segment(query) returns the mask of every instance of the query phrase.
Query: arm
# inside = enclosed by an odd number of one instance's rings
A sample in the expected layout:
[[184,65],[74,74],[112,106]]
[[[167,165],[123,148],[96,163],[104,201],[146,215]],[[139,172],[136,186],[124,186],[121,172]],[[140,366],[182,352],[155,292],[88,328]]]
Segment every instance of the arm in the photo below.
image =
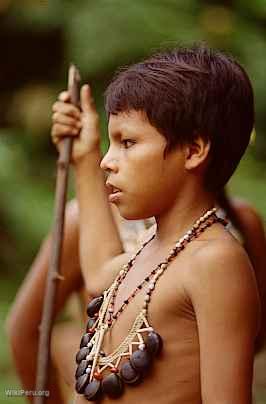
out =
[[244,201],[233,199],[232,204],[241,225],[242,233],[244,241],[244,246],[253,265],[261,301],[262,313],[261,328],[257,340],[257,350],[262,349],[266,341],[266,239],[263,221],[254,208]]
[[[50,249],[51,237],[49,236],[43,243],[39,252],[17,295],[8,317],[6,327],[9,337],[12,354],[16,369],[25,390],[34,390],[36,374],[36,362],[38,347],[38,341],[39,335],[38,328],[41,321],[42,310],[46,277],[49,265]],[[76,202],[72,202],[67,206],[66,215],[66,220],[65,235],[63,243],[62,264],[62,274],[65,279],[60,282],[55,307],[55,317],[59,313],[69,295],[74,291],[79,289],[82,284],[82,280],[79,267],[78,250],[78,211]],[[54,366],[51,366],[50,376],[48,388],[50,391],[50,396],[49,403],[63,403],[59,388],[56,382]]]
[[254,350],[254,345],[259,323],[259,303],[255,281],[249,261],[243,249],[238,244],[232,246],[231,243],[218,241],[197,254],[197,265],[192,269],[188,286],[188,290],[196,315],[198,327],[200,350],[200,361],[202,400],[204,404],[251,404]]
[[[89,86],[83,86],[81,90],[81,104],[82,112],[72,105],[68,103],[69,97],[67,92],[60,94],[59,101],[54,106],[53,124],[52,136],[54,141],[60,149],[60,141],[66,134],[75,136],[73,148],[72,159],[74,166],[76,181],[76,189],[80,215],[80,255],[81,267],[87,289],[92,296],[101,293],[107,282],[108,285],[108,273],[101,269],[104,263],[114,256],[122,253],[123,250],[117,227],[116,227],[111,209],[107,199],[103,173],[99,166],[101,158],[100,147],[100,135],[98,121],[98,115],[95,109],[90,91]],[[81,129],[79,133],[78,128]]]

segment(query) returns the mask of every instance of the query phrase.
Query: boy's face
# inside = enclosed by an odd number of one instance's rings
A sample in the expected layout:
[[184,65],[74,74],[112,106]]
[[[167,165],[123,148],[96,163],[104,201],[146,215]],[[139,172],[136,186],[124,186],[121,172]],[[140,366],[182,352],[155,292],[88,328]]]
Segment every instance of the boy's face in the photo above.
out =
[[116,204],[122,216],[127,219],[141,219],[153,216],[157,216],[169,209],[176,199],[179,194],[185,179],[185,154],[183,148],[177,148],[169,152],[164,156],[164,151],[167,143],[165,138],[160,134],[156,128],[151,125],[143,112],[132,110],[127,113],[120,113],[117,115],[110,115],[108,130],[109,131],[110,145],[107,153],[104,157],[101,163],[101,168],[108,173],[107,183],[118,189],[117,193],[109,185],[109,201]]

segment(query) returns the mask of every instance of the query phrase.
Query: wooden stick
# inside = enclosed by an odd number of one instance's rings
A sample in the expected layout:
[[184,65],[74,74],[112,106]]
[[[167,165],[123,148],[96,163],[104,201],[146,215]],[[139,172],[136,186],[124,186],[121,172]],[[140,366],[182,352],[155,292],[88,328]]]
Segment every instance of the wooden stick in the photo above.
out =
[[[71,157],[73,138],[67,136],[63,141],[64,143],[57,164],[57,173],[55,197],[54,216],[54,221],[51,248],[50,266],[47,276],[42,317],[41,324],[39,328],[40,333],[37,364],[36,395],[34,399],[34,404],[43,404],[47,398],[42,392],[47,388],[48,375],[50,355],[50,346],[51,334],[54,312],[54,307],[57,291],[58,281],[64,279],[60,274],[60,267],[62,247],[64,227],[64,221],[67,189],[69,166]],[[69,69],[68,84],[68,90],[70,93],[70,102],[78,106],[79,100],[79,90],[80,78],[79,73],[75,66],[71,65]]]

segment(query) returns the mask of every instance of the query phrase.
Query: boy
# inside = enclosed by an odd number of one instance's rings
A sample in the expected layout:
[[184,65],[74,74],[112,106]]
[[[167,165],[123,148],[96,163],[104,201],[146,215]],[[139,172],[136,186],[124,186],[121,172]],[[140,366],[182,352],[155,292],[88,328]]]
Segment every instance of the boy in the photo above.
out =
[[[108,200],[115,205],[125,219],[142,219],[155,216],[157,228],[155,235],[128,266],[117,280],[115,291],[110,297],[112,304],[103,337],[100,342],[97,326],[93,339],[92,357],[86,356],[83,360],[88,361],[88,370],[77,379],[79,392],[86,396],[78,396],[76,403],[97,399],[98,386],[106,393],[101,399],[107,403],[116,394],[121,403],[225,403],[251,403],[251,394],[254,342],[259,326],[259,304],[253,272],[249,261],[242,247],[226,231],[213,212],[216,196],[231,176],[246,148],[254,122],[253,92],[247,75],[237,63],[222,54],[203,47],[179,49],[155,56],[120,73],[106,91],[106,105],[109,121],[110,148],[101,162],[97,117],[88,85],[81,89],[81,111],[66,102],[69,94],[63,93],[54,108],[52,137],[60,149],[60,139],[65,135],[75,136],[72,158],[76,176],[76,184],[80,215],[80,261],[87,289],[91,296],[98,296],[111,285],[117,274],[108,264],[101,264],[123,251]],[[122,360],[111,378],[103,372],[94,348],[101,348],[108,357],[128,335],[133,322],[144,309],[144,316],[153,329],[152,334],[163,340],[162,352],[141,384],[134,388],[129,386],[121,369],[126,362]],[[137,376],[143,373],[136,363],[133,350],[126,359]],[[138,348],[149,359],[147,335]],[[99,164],[107,175],[108,198]],[[157,278],[152,283],[151,270]],[[121,383],[113,389],[115,381]]]
[[[109,307],[109,314],[104,335],[96,328],[91,355],[81,358],[88,361],[87,370],[78,381],[77,389],[89,400],[97,399],[100,387],[105,393],[103,401],[108,402],[112,396],[119,396],[120,402],[210,403],[251,403],[251,394],[254,342],[259,326],[259,306],[254,276],[245,252],[216,220],[211,210],[215,203],[215,194],[223,188],[235,169],[247,146],[254,123],[253,93],[248,77],[237,63],[220,53],[201,47],[180,49],[155,56],[120,73],[107,89],[106,105],[109,121],[110,148],[100,164],[99,139],[95,112],[88,85],[83,87],[81,93],[82,114],[73,106],[62,101],[54,105],[53,138],[58,144],[63,135],[80,135],[74,140],[73,157],[80,214],[80,253],[81,265],[89,293],[98,296],[111,285],[115,275],[106,267],[97,267],[108,244],[116,245],[118,240],[104,186],[104,178],[98,166],[107,173],[108,201],[116,205],[121,215],[127,219],[142,219],[154,216],[157,224],[156,234],[126,268],[116,281],[115,292],[105,295],[112,303]],[[164,348],[153,370],[137,388],[126,387],[123,395],[119,379],[103,373],[97,349],[103,349],[108,357],[127,336],[129,329],[144,306],[144,316],[149,312],[149,323],[162,337]],[[129,362],[130,372],[144,370],[135,363],[134,351],[130,351]],[[205,225],[198,234],[192,226],[199,217]],[[153,283],[145,284],[144,280],[149,278],[152,268],[157,278]],[[122,360],[119,370],[122,381],[127,383]],[[171,254],[174,259],[166,260],[178,240],[180,249]],[[99,220],[104,221],[106,229],[104,234],[99,231]],[[149,342],[145,342],[138,350],[145,353]],[[84,398],[80,397],[76,402],[83,402]],[[213,222],[205,221],[212,217]],[[179,240],[185,234],[187,238]]]

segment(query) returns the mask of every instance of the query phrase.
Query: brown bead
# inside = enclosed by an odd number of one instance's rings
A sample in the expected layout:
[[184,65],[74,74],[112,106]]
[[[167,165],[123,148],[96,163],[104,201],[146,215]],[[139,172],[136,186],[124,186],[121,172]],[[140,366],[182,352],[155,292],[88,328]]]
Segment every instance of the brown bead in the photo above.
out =
[[95,324],[95,320],[94,318],[90,318],[87,323],[87,328],[86,326],[87,331],[90,329],[94,329]]
[[111,373],[102,380],[102,389],[103,393],[104,393],[111,398],[117,398],[121,396],[123,392],[124,388],[123,382],[122,381],[118,374]]
[[76,361],[78,365],[82,360],[84,360],[85,359],[88,354],[89,356],[90,351],[91,351],[88,347],[84,347],[80,349],[76,355]]
[[92,337],[92,335],[88,333],[85,333],[82,338],[80,344],[80,348],[86,347]]
[[99,311],[103,301],[103,296],[100,296],[95,298],[88,304],[87,309],[87,315],[90,317],[92,317]]
[[123,363],[120,370],[120,375],[123,381],[128,384],[137,384],[141,379],[141,374],[134,369],[131,364],[130,361],[127,361]]
[[84,391],[86,386],[89,382],[89,374],[85,373],[77,379],[76,383],[75,388],[78,394],[82,394]]
[[97,380],[92,380],[92,382],[88,383],[86,387],[85,386],[84,394],[85,398],[89,401],[94,401],[98,399],[101,393],[101,382]]
[[137,350],[134,352],[133,353],[130,358],[130,362],[133,368],[137,371],[141,373],[145,373],[149,368],[151,364],[152,360],[152,358],[148,351],[146,349],[144,350]]
[[157,333],[153,331],[148,334],[148,335],[145,339],[145,343],[148,351],[152,356],[156,356],[157,355],[161,352],[163,344],[163,342],[161,336]]
[[75,378],[77,379],[82,375],[84,374],[88,366],[88,361],[86,360],[82,360],[76,370],[75,374]]

